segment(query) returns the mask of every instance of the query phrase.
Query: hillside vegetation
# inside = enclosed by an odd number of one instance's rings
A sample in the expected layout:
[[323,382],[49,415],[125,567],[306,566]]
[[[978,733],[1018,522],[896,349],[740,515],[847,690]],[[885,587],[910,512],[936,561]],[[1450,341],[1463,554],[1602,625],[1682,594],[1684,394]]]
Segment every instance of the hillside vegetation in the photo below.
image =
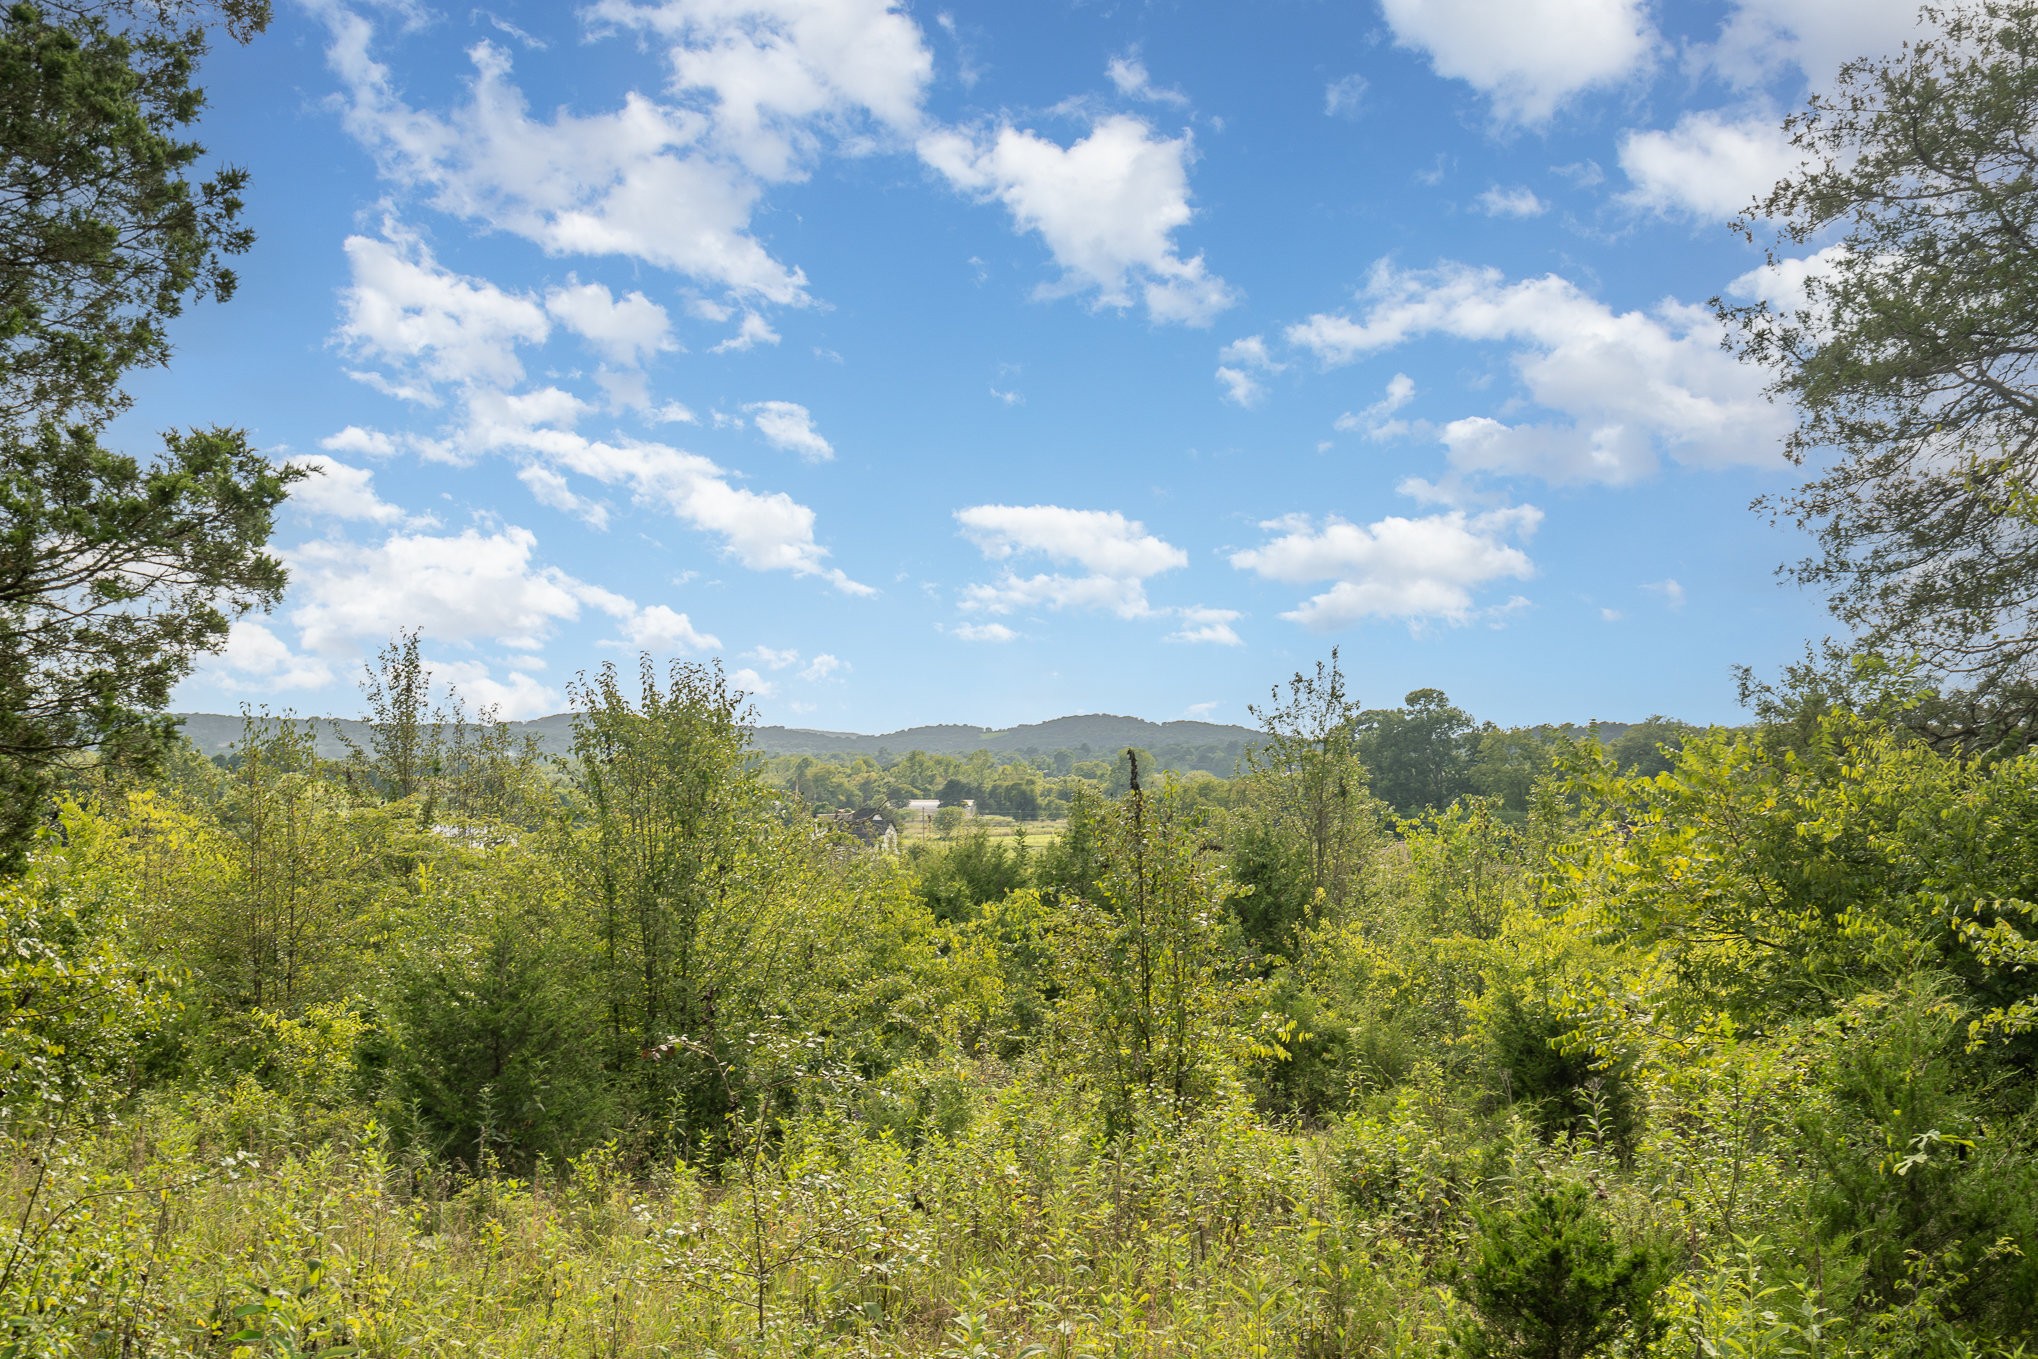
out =
[[1628,771],[1595,742],[1549,741],[1520,817],[1477,795],[1400,822],[1369,792],[1360,718],[1332,664],[1278,692],[1249,763],[1211,800],[1129,761],[1124,790],[1074,789],[1064,832],[1047,848],[970,833],[906,857],[819,832],[800,799],[768,784],[717,670],[598,674],[577,697],[574,758],[556,767],[490,726],[435,732],[399,669],[357,753],[329,762],[291,725],[253,728],[225,762],[188,755],[147,781],[79,767],[26,872],[0,886],[0,1352],[9,1355],[555,1354],[1277,1355],[2013,1355],[2038,1328],[2038,1172],[2030,934],[2038,876],[2038,761],[1954,759],[1892,727],[1836,711],[1744,732],[1691,733],[1658,773]]

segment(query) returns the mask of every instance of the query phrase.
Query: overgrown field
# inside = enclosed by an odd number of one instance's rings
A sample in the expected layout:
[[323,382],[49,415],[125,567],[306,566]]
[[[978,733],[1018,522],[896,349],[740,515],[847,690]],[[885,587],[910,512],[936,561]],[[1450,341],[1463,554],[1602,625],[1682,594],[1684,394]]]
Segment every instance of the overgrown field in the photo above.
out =
[[435,729],[394,656],[369,749],[322,763],[299,734],[258,734],[221,765],[190,758],[143,782],[83,770],[26,871],[0,888],[0,1355],[979,1355],[1955,1356],[2020,1354],[2038,1334],[2038,1108],[2034,1108],[2038,760],[1955,761],[1881,725],[1844,715],[1688,740],[1668,773],[1629,776],[1595,747],[1554,743],[1525,816],[1477,800],[1397,823],[1370,797],[1335,671],[1299,677],[1267,719],[1270,743],[1217,807],[1136,780],[1119,799],[1081,795],[1051,846],[970,833],[897,858],[827,834],[746,762],[736,706],[713,669],[598,677],[584,693],[576,760],[548,769],[486,728]]

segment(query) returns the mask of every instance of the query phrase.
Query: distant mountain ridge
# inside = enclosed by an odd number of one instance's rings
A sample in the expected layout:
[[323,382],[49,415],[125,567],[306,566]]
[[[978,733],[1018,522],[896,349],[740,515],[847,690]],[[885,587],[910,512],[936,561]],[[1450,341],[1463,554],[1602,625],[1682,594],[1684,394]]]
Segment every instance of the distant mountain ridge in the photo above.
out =
[[956,724],[925,725],[877,735],[772,726],[756,728],[755,745],[770,754],[815,755],[828,754],[877,755],[881,750],[897,756],[915,750],[931,754],[965,754],[981,749],[1004,754],[1086,749],[1101,756],[1131,746],[1150,749],[1166,746],[1230,746],[1260,743],[1264,734],[1253,728],[1186,720],[1159,723],[1127,716],[1092,714],[1063,717],[999,730]]
[[[1064,750],[1104,756],[1130,745],[1154,751],[1162,747],[1213,747],[1243,749],[1264,739],[1254,728],[1187,720],[1163,722],[1106,714],[1087,714],[1001,729],[958,724],[924,725],[878,735],[765,725],[752,729],[753,747],[767,755],[903,755],[912,751],[951,755],[987,750],[995,754],[1049,753]],[[175,715],[187,739],[206,757],[226,753],[243,735],[243,719],[235,715],[191,713]],[[564,713],[507,724],[514,736],[534,736],[541,750],[551,755],[571,752],[572,716]],[[344,738],[365,746],[369,724],[357,719],[317,718],[316,749],[321,756],[338,759],[348,752]]]

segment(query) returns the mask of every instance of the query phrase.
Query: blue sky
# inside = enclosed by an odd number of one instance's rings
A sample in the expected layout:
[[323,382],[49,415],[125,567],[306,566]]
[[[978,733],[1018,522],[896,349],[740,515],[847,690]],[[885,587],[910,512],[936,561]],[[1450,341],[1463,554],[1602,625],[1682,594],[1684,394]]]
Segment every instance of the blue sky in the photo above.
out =
[[292,588],[179,690],[180,708],[356,712],[360,660],[412,625],[440,677],[512,718],[561,710],[575,673],[638,653],[721,658],[769,722],[872,731],[937,720],[1007,725],[1087,710],[1242,722],[1272,684],[1337,647],[1363,701],[1387,706],[1425,685],[1500,723],[1670,715],[1736,721],[1731,665],[1773,670],[1829,629],[1819,601],[1774,575],[1807,544],[1748,508],[1801,476],[1778,452],[1789,417],[1720,345],[1711,296],[1790,298],[1819,241],[1778,269],[1723,223],[1794,162],[1777,126],[1844,59],[1901,44],[1915,13],[1904,0],[1381,0],[1350,4],[889,4],[884,0],[600,0],[587,6],[279,3],[275,26],[246,50],[223,43],[207,65],[209,151],[252,171],[248,216],[260,235],[233,301],[187,312],[171,369],[142,375],[117,435],[138,447],[164,425],[241,424],[277,459],[318,466],[278,523]]

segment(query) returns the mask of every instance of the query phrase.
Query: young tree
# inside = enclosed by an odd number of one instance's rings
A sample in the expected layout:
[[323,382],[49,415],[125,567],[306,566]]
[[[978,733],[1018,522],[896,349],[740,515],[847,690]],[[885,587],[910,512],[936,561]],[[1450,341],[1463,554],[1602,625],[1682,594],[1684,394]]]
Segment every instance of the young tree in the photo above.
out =
[[1803,274],[1803,262],[1777,259],[1779,249],[1814,244],[1837,227],[1846,234],[1813,257],[1802,306],[1714,304],[1736,333],[1740,356],[1769,370],[1772,394],[1795,405],[1800,419],[1786,450],[1795,461],[1837,452],[1828,469],[1775,506],[1818,534],[1822,551],[1796,566],[1800,580],[1828,591],[1835,615],[1885,655],[1917,654],[1941,672],[1973,677],[1985,690],[2030,679],[2038,644],[2038,239],[2038,7],[2025,0],[1966,0],[1923,10],[1926,33],[1893,58],[1848,63],[1834,86],[1784,125],[1805,162],[1735,223],[1745,235],[1777,224],[1771,261]]
[[1358,747],[1362,732],[1357,701],[1348,696],[1335,648],[1328,663],[1319,662],[1313,674],[1296,673],[1288,683],[1286,700],[1277,686],[1271,707],[1251,709],[1268,735],[1265,742],[1249,751],[1243,764],[1240,806],[1233,822],[1234,873],[1249,892],[1240,900],[1242,919],[1253,942],[1269,952],[1286,953],[1328,908],[1345,906],[1357,891],[1379,817]]
[[[611,1070],[635,1075],[642,1112],[680,1115],[681,1131],[719,1128],[718,1081],[712,1065],[684,1055],[705,1048],[721,1054],[740,1039],[745,994],[765,991],[792,940],[776,914],[795,905],[773,879],[783,860],[775,803],[745,759],[748,738],[741,693],[729,689],[720,668],[674,661],[663,678],[647,655],[631,688],[612,665],[573,687],[576,775],[587,813],[569,841],[572,871],[589,910],[604,997]],[[669,1061],[651,1062],[642,1057],[676,1037],[686,1039]],[[736,1018],[736,1033],[724,1033],[723,1020]]]
[[1236,996],[1230,973],[1236,934],[1227,906],[1233,888],[1209,853],[1201,818],[1186,809],[1170,787],[1155,795],[1142,789],[1135,758],[1127,796],[1106,808],[1101,825],[1101,873],[1065,905],[1069,914],[1062,936],[1065,979],[1060,1000],[1061,1024],[1085,1075],[1097,1083],[1112,1121],[1120,1127],[1140,1107],[1157,1107],[1180,1116],[1208,1091]]
[[[367,744],[365,748],[342,736],[356,765],[362,768],[379,792],[396,801],[425,791],[428,781],[444,771],[448,714],[431,706],[431,671],[421,658],[419,629],[403,631],[378,653],[376,665],[363,665],[362,693],[369,711]],[[464,725],[457,709],[450,721],[456,729]]]
[[259,1008],[289,1014],[344,993],[363,898],[372,891],[340,790],[319,777],[311,728],[287,718],[271,723],[249,713],[235,751],[238,766],[224,788],[219,811],[226,849],[215,880],[195,884],[189,915],[171,928],[183,935],[201,985],[223,1009]]

